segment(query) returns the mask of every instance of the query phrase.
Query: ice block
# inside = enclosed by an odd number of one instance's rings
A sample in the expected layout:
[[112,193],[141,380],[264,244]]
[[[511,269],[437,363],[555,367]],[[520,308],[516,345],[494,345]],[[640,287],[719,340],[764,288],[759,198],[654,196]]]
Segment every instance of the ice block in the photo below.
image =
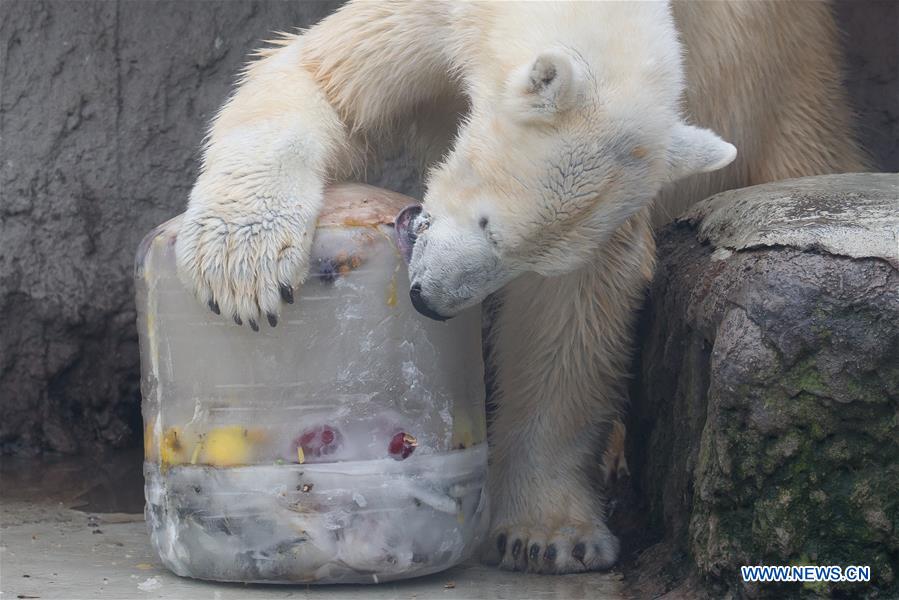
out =
[[412,199],[362,184],[329,187],[325,207],[315,232],[311,273],[274,328],[262,323],[258,333],[214,314],[185,288],[175,272],[174,248],[180,216],[158,227],[140,244],[135,271],[141,353],[145,451],[146,515],[152,543],[164,564],[178,575],[225,581],[287,583],[379,582],[422,575],[446,569],[467,557],[479,544],[487,519],[484,391],[479,309],[470,310],[447,322],[430,321],[416,313],[409,300],[406,268],[393,239],[393,217]]

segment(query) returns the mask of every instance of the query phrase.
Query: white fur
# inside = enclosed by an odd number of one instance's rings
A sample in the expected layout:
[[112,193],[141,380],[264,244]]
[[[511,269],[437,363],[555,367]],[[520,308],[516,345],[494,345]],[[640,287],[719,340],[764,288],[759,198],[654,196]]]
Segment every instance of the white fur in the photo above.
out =
[[398,1],[350,3],[302,35],[285,36],[249,67],[239,88],[214,121],[177,249],[182,276],[204,302],[214,300],[223,314],[254,324],[265,314],[278,315],[278,288],[298,285],[306,274],[311,233],[325,181],[344,177],[400,130],[415,131],[415,143],[428,157],[445,153],[429,176],[425,205],[430,225],[414,249],[410,273],[433,311],[448,316],[497,292],[502,305],[491,327],[498,408],[491,434],[492,533],[485,555],[505,568],[557,573],[606,568],[617,559],[618,543],[603,522],[603,501],[590,483],[602,425],[620,418],[633,316],[652,272],[654,247],[650,227],[651,204],[662,193],[656,215],[674,212],[719,189],[814,172],[858,169],[863,164],[848,132],[848,113],[839,87],[835,29],[823,3],[755,2],[683,2],[671,7],[662,2],[419,3]]

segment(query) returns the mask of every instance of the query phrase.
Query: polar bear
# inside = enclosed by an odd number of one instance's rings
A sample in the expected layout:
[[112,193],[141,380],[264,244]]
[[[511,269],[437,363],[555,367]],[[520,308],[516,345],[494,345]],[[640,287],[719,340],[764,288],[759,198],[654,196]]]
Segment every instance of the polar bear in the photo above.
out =
[[394,139],[408,141],[436,163],[428,176],[423,208],[409,212],[398,223],[411,248],[410,295],[420,312],[441,320],[494,294],[500,307],[490,327],[497,407],[491,432],[490,486],[492,521],[484,556],[506,569],[561,573],[609,568],[617,558],[619,544],[604,522],[602,497],[592,486],[600,430],[622,410],[632,321],[654,267],[651,226],[715,191],[793,176],[864,168],[849,131],[849,113],[839,84],[837,38],[829,7],[821,3],[715,2],[466,3],[389,1],[349,3],[310,30],[274,41],[247,67],[237,89],[214,120],[175,250],[183,279],[213,311],[257,331],[263,318],[275,327],[282,301],[290,302],[307,274],[312,233],[326,183],[349,177]]

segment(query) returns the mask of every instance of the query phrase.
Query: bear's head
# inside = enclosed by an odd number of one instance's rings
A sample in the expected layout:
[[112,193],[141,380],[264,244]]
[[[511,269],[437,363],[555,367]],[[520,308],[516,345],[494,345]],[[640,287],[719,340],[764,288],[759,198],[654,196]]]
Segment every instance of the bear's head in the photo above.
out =
[[673,53],[662,45],[663,56],[618,57],[616,65],[592,65],[577,52],[564,47],[550,48],[498,79],[494,89],[474,90],[470,113],[461,124],[454,148],[430,174],[423,207],[410,207],[397,219],[397,233],[409,253],[411,297],[420,313],[443,320],[481,301],[520,274],[529,271],[548,276],[568,273],[590,264],[597,251],[631,216],[647,207],[665,184],[691,174],[719,169],[734,160],[736,149],[708,130],[687,125],[680,116],[679,99],[682,89],[679,47]]

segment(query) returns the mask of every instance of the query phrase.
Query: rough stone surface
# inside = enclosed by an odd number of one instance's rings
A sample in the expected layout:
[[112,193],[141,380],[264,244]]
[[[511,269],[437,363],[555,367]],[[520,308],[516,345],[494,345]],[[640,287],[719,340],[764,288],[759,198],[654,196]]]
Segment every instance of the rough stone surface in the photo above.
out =
[[787,246],[801,250],[820,250],[828,253],[855,258],[882,258],[899,269],[899,175],[862,173],[787,180],[754,187],[751,192],[743,189],[724,192],[696,204],[684,217],[698,227],[698,239],[719,249],[719,257],[730,251],[777,246]]
[[[28,453],[46,449],[71,453],[92,442],[119,446],[133,440],[138,414],[138,361],[130,265],[137,243],[148,230],[181,211],[194,177],[199,146],[209,119],[223,101],[249,51],[275,31],[310,25],[334,9],[340,2],[197,0],[3,0],[0,4],[0,312],[0,451]],[[839,0],[838,13],[847,30],[847,81],[862,118],[862,136],[884,170],[898,169],[897,135],[895,23],[898,6],[893,1]],[[400,155],[388,161],[384,172],[371,174],[368,182],[420,198],[420,177],[415,163]]]
[[[750,232],[767,229],[757,214],[740,207],[765,204],[764,198],[779,198],[787,212],[765,213],[776,221],[784,213],[800,220],[815,218],[814,197],[819,197],[838,214],[849,212],[851,203],[883,187],[881,176],[848,176],[859,195],[833,196],[833,177],[810,178],[772,186],[759,186],[718,196],[660,233],[659,262],[645,318],[640,377],[634,397],[631,433],[635,446],[631,462],[640,491],[646,496],[651,525],[664,532],[667,545],[688,554],[705,582],[745,597],[813,594],[827,590],[827,586],[746,586],[739,581],[739,566],[764,564],[871,565],[874,585],[834,584],[843,592],[884,598],[899,595],[899,270],[882,258],[852,258],[834,253],[842,244],[795,244],[792,232],[772,226],[765,246],[719,247],[705,240],[730,240],[724,231]],[[729,223],[719,204],[724,197],[733,206]],[[704,212],[715,219],[713,226],[697,219]]]

